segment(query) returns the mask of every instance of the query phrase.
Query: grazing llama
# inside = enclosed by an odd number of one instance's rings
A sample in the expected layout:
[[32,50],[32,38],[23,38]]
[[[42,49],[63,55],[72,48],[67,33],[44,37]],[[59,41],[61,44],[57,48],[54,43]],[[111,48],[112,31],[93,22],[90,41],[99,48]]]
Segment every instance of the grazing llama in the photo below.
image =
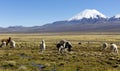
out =
[[102,51],[105,51],[108,47],[108,43],[104,42],[102,47]]
[[118,54],[118,48],[116,44],[112,43],[110,43],[110,51]]
[[64,40],[61,40],[56,46],[58,50],[58,52],[64,54],[62,53],[66,50],[64,49],[68,49],[68,51],[71,51],[72,44],[68,41]]
[[15,41],[10,38],[12,37],[7,38],[9,39],[2,39],[1,43],[2,42],[2,44],[0,46],[0,47],[7,46],[8,46],[9,43],[10,45],[11,46],[9,47],[14,48],[16,43],[15,42]]

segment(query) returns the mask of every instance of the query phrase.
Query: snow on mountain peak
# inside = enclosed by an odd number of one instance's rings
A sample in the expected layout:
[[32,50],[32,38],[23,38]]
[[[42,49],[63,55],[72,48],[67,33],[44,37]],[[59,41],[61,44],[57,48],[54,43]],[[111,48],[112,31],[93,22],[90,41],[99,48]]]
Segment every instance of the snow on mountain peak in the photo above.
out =
[[107,18],[107,17],[98,11],[94,9],[87,9],[83,11],[69,19],[68,20],[68,21],[75,20],[80,20],[84,18],[88,18],[86,19],[92,18],[92,19],[101,17],[102,18]]
[[120,18],[120,14],[119,14],[115,16],[113,17],[115,18]]

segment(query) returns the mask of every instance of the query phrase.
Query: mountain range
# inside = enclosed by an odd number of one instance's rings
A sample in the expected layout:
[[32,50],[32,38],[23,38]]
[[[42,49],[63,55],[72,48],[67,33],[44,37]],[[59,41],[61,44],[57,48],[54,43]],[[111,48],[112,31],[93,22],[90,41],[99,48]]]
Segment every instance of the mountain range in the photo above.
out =
[[48,32],[119,32],[120,30],[120,14],[116,15],[112,17],[108,17],[105,15],[94,9],[87,9],[70,18],[68,20],[58,21],[51,23],[40,26],[27,27],[21,26],[13,26],[6,28],[4,28],[0,27],[0,33],[5,33],[9,32],[10,34],[10,32],[27,33]]

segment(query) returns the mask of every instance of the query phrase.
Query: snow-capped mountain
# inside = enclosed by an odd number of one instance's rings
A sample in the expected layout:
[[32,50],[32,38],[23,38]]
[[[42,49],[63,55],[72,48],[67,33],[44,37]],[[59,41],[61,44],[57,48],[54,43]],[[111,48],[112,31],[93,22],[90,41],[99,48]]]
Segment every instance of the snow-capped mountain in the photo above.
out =
[[115,21],[119,22],[120,20],[120,14],[118,14],[114,16],[110,18],[109,17],[109,21]]
[[94,19],[102,18],[106,18],[108,17],[104,15],[98,11],[94,9],[87,9],[83,11],[69,19],[67,20],[69,21],[76,20],[80,20],[86,18],[87,19],[91,19],[89,18]]
[[116,15],[115,14],[114,18],[120,18],[120,14]]
[[120,32],[120,14],[116,15],[112,17],[108,17],[98,11],[94,9],[87,9],[83,11],[78,14],[67,20],[60,21],[56,21],[52,23],[46,24],[42,26],[25,27],[17,26],[13,27],[3,28],[0,27],[0,33],[13,32],[17,32],[17,33],[19,32],[22,33],[20,32],[24,33],[22,32],[29,33],[27,32],[32,33],[38,32],[36,33],[43,32]]

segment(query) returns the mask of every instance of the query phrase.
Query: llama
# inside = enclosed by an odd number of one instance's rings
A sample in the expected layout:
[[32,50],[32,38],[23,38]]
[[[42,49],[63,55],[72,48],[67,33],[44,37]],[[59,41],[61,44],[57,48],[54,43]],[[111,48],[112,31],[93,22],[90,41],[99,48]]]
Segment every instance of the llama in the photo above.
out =
[[45,40],[42,40],[41,44],[40,45],[40,52],[43,53],[44,52],[46,47]]
[[2,41],[2,45],[1,43],[0,47],[6,47],[6,42],[4,41]]
[[64,40],[61,40],[56,46],[59,52],[59,53],[63,53],[67,47],[68,51],[71,51],[72,44],[68,41]]
[[112,43],[110,43],[110,51],[118,54],[118,48],[116,44]]
[[12,37],[7,38],[9,39],[2,39],[1,43],[2,42],[2,44],[0,46],[0,47],[7,46],[8,46],[9,43],[10,45],[11,46],[9,47],[14,48],[16,43],[15,42],[15,41],[10,38]]
[[14,42],[16,41],[12,40],[8,43],[10,43],[10,48],[15,48],[16,43]]
[[105,51],[108,47],[108,43],[104,42],[102,47],[102,51]]

